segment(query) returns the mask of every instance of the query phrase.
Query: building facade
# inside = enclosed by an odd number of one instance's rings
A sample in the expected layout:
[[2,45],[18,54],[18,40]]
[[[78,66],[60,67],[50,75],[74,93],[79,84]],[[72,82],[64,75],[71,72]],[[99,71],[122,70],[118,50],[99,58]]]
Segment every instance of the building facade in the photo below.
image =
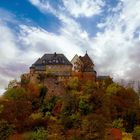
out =
[[81,56],[75,55],[74,57],[71,61],[72,65],[73,65],[72,70],[72,76],[75,76],[82,80],[88,81],[86,80],[95,81],[96,81],[96,71],[94,69],[94,64],[92,60],[90,58],[87,53],[83,56]]
[[69,63],[69,61],[63,54],[59,54],[56,53],[52,54],[45,54],[40,58],[33,64],[32,65],[30,68],[30,73],[32,74],[36,73],[34,74],[44,73],[50,75],[61,77],[63,78],[64,77],[70,77],[71,75],[72,69],[72,65],[70,61]]

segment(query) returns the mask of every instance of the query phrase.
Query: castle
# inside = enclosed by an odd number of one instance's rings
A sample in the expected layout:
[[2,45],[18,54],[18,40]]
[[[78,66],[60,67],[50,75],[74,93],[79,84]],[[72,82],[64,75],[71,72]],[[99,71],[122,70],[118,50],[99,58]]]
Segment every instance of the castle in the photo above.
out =
[[88,55],[86,51],[86,54],[83,56],[81,56],[75,55],[71,61],[71,62],[66,58],[64,54],[56,54],[58,53],[50,54],[45,54],[34,63],[32,65],[30,68],[30,78],[33,82],[34,81],[35,75],[42,73],[47,74],[45,75],[50,75],[58,77],[59,82],[60,81],[64,81],[62,80],[68,79],[71,77],[77,77],[81,80],[92,80],[94,83],[96,79],[96,72],[94,69],[94,64],[90,57]]

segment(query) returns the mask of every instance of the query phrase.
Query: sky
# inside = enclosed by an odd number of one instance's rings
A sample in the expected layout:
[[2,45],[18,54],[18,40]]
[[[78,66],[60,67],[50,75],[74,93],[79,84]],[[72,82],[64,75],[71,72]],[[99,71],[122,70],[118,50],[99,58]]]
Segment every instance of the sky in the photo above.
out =
[[71,60],[75,54],[84,55],[86,50],[94,62],[97,75],[109,75],[115,79],[140,80],[140,6],[140,0],[21,0],[0,0],[0,93],[2,93],[10,80],[19,79],[21,74],[29,72],[29,67],[40,57],[45,53],[64,53],[67,58]]

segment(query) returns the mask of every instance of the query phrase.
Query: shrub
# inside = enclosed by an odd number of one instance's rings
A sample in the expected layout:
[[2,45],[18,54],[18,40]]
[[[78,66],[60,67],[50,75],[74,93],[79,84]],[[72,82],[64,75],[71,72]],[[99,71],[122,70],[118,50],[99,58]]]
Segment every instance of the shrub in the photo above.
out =
[[140,126],[136,126],[134,129],[133,133],[132,131],[132,136],[134,140],[140,140]]
[[43,128],[41,127],[46,128],[47,128],[48,124],[48,120],[44,118],[37,118],[34,120],[30,117],[25,121],[24,126],[24,130],[28,131],[33,130],[36,128]]
[[42,113],[32,113],[30,117],[34,120],[41,119],[42,117]]
[[73,123],[72,120],[70,116],[67,116],[61,115],[60,121],[64,128],[64,130],[65,130],[69,129],[73,127]]
[[80,112],[82,115],[86,115],[91,112],[92,108],[92,107],[87,101],[81,100],[80,99],[79,106]]
[[12,134],[14,127],[13,125],[7,123],[7,121],[1,120],[0,123],[0,136],[1,140],[7,140],[10,135],[11,134]]
[[24,135],[25,139],[30,140],[48,140],[48,134],[46,130],[42,127],[38,128],[34,131],[25,135],[25,137]]
[[119,119],[114,120],[112,124],[112,127],[115,128],[122,129],[120,130],[125,131],[125,128],[123,126],[123,121],[120,117]]

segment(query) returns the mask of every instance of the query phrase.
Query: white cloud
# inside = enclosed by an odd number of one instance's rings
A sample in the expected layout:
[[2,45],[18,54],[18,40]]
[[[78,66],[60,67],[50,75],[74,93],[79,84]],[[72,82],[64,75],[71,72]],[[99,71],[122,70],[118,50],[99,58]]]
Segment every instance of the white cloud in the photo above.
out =
[[128,0],[124,0],[119,3],[118,6],[112,9],[112,10],[116,12],[110,15],[111,16],[106,17],[105,22],[101,23],[99,23],[97,27],[104,28],[104,32],[100,33],[98,33],[96,37],[94,37],[95,46],[96,46],[98,54],[97,61],[97,66],[99,63],[99,70],[101,73],[105,73],[105,71],[112,74],[115,78],[133,79],[137,80],[140,79],[140,75],[138,75],[138,70],[139,72],[140,68],[139,64],[137,60],[139,59],[140,53],[138,50],[140,49],[140,41],[138,37],[134,39],[135,30],[136,32],[139,27],[140,19],[140,13],[139,9],[140,5],[140,1],[133,0],[135,1]]
[[[65,31],[59,35],[52,33],[50,33],[45,30],[37,28],[27,26],[23,25],[21,26],[22,30],[22,33],[20,37],[20,41],[22,44],[23,42],[25,46],[33,46],[29,49],[34,50],[34,52],[38,52],[38,54],[42,55],[46,52],[50,52],[52,53],[57,51],[59,53],[63,52],[64,53],[70,58],[72,58],[73,54],[75,54],[75,51],[80,52],[81,52],[81,50],[78,45],[74,44],[74,38],[72,41],[72,38],[70,39],[69,35],[66,35]],[[71,48],[74,47],[74,49]]]
[[59,12],[63,13],[67,13],[66,12],[72,16],[76,18],[81,17],[91,17],[97,15],[99,15],[103,10],[104,5],[105,7],[105,1],[103,0],[62,0],[63,6],[58,6],[58,9],[57,10],[52,7],[48,1],[49,0],[43,0],[45,1],[39,0],[29,0],[29,2],[30,2],[35,6],[39,8],[39,10],[46,13],[46,12],[51,13],[55,15],[61,14]]
[[15,37],[12,32],[7,26],[0,24],[0,29],[1,27],[0,34],[1,34],[0,41],[0,51],[1,49],[0,54],[0,82],[1,82],[0,87],[1,91],[4,91],[4,88],[8,87],[7,86],[8,81],[14,76],[16,76],[16,75],[15,71],[12,72],[10,67],[7,67],[9,64],[16,60],[16,54],[18,53],[18,49],[16,47]]
[[[28,67],[39,57],[48,52],[53,53],[53,52],[64,53],[70,60],[77,52],[80,56],[84,54],[87,49],[89,54],[93,58],[98,74],[111,74],[114,78],[136,79],[140,79],[139,70],[140,72],[140,67],[139,63],[140,57],[140,42],[139,37],[134,37],[135,33],[139,27],[140,19],[140,10],[139,12],[140,3],[139,1],[125,0],[121,1],[118,5],[110,10],[113,14],[108,15],[110,16],[105,17],[104,22],[98,24],[97,26],[104,30],[96,34],[96,36],[90,37],[86,31],[82,29],[80,23],[77,23],[75,19],[71,16],[77,17],[81,16],[86,17],[90,17],[98,14],[102,12],[102,6],[104,6],[104,2],[100,1],[84,0],[86,1],[78,0],[80,1],[73,0],[71,1],[63,0],[64,7],[56,10],[45,0],[43,2],[40,0],[30,0],[31,3],[44,13],[49,12],[53,13],[61,21],[62,25],[58,30],[57,34],[49,32],[41,28],[19,23],[12,17],[13,15],[6,13],[2,19],[2,15],[0,12],[0,34],[3,34],[0,38],[0,79],[1,84],[0,89],[5,88],[7,84],[10,79],[14,79],[22,73],[28,71]],[[20,32],[17,36],[13,31],[6,23],[11,21],[15,23],[19,28]]]
[[105,4],[106,3],[102,0],[62,0],[64,5],[64,10],[68,11],[72,16],[76,17],[76,18],[81,16],[84,17],[92,17],[92,16],[100,14],[102,12],[102,8]]
[[46,13],[46,12],[50,13],[54,13],[52,14],[57,15],[57,11],[52,7],[48,1],[49,0],[42,0],[44,1],[40,0],[29,0],[29,2],[30,2],[35,6],[39,8],[39,10]]

